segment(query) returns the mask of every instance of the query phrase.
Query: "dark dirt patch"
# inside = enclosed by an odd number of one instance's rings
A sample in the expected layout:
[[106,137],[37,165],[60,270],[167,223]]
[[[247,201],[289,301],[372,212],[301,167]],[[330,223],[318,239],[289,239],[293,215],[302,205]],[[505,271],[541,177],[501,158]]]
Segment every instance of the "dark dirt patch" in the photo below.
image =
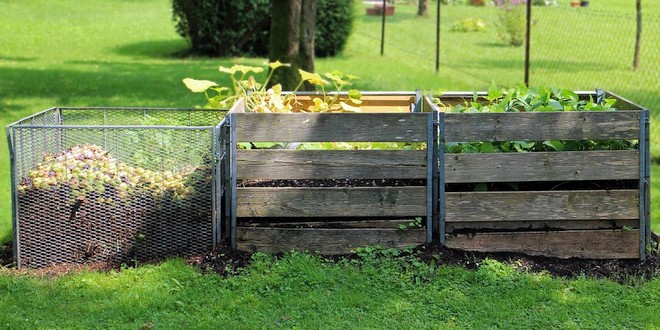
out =
[[[436,265],[442,265],[461,266],[467,269],[478,269],[485,259],[496,260],[514,266],[522,271],[537,273],[544,272],[556,277],[573,278],[584,276],[589,278],[608,279],[621,283],[633,283],[638,280],[648,280],[660,275],[660,256],[656,253],[649,253],[645,261],[636,260],[588,259],[571,258],[565,259],[533,256],[517,253],[490,253],[474,252],[452,249],[435,244],[418,246],[412,254],[429,264],[433,260]],[[206,254],[187,259],[190,264],[196,266],[204,273],[212,271],[225,277],[236,273],[241,268],[249,266],[252,254],[248,252],[234,251],[224,246],[220,246]],[[352,254],[351,255],[329,256],[328,260],[357,259],[358,255]],[[654,234],[654,240],[658,243],[658,238]]]
[[13,247],[11,242],[1,245],[0,246],[0,265],[3,267],[10,267],[14,265],[13,254]]
[[600,279],[609,279],[621,283],[630,283],[638,279],[643,280],[648,280],[660,275],[660,256],[656,253],[648,253],[645,261],[626,259],[617,260],[609,259],[585,259],[573,258],[565,259],[537,256],[533,256],[517,253],[489,253],[465,251],[447,248],[437,245],[428,245],[418,248],[420,259],[429,262],[435,259],[436,264],[460,266],[470,269],[478,269],[485,259],[496,260],[513,266],[523,271],[537,273],[547,273],[555,277],[574,278],[581,276]]
[[219,245],[212,250],[204,254],[186,258],[186,260],[189,264],[197,267],[203,273],[217,273],[223,277],[227,277],[235,274],[242,268],[248,266],[251,260],[252,253],[243,251],[233,250],[224,245]]
[[[543,272],[556,277],[571,278],[582,276],[590,278],[607,279],[626,284],[635,283],[639,280],[648,280],[660,275],[660,255],[656,253],[648,253],[646,261],[634,260],[612,260],[582,259],[574,258],[566,259],[532,256],[516,253],[492,253],[472,252],[446,248],[436,244],[419,246],[413,253],[419,259],[429,263],[433,260],[436,265],[460,266],[469,269],[478,269],[486,259],[496,260],[511,265],[523,271],[536,273]],[[203,273],[215,273],[225,277],[232,276],[238,273],[240,269],[249,266],[252,259],[252,253],[243,251],[231,250],[225,245],[219,245],[212,250],[205,253],[184,258],[187,263],[198,268]],[[85,270],[108,271],[121,269],[121,264],[105,263],[71,264],[63,264],[37,269],[27,270],[30,274],[49,276],[55,276],[72,273],[77,273]],[[11,242],[0,246],[0,258],[4,268],[14,268]],[[329,256],[328,260],[358,259],[358,255]],[[654,233],[654,240],[658,243],[658,238]]]

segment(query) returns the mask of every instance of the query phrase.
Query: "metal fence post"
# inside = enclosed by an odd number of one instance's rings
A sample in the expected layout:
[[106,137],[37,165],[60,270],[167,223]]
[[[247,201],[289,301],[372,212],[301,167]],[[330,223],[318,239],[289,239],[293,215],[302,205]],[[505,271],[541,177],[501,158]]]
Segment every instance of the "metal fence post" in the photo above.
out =
[[18,213],[18,203],[16,187],[15,172],[15,152],[14,148],[15,144],[14,137],[12,133],[12,125],[6,127],[6,135],[10,158],[10,174],[11,194],[12,216],[13,259],[16,263],[17,269],[21,267],[20,259],[19,242]]

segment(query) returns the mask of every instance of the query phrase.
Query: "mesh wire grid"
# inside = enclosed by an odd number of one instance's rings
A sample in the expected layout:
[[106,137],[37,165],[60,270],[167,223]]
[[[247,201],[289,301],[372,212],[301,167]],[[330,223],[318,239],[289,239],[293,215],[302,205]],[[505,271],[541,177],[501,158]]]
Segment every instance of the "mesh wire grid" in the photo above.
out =
[[216,127],[226,112],[219,110],[179,109],[95,108],[53,108],[13,124],[10,129],[15,205],[15,255],[19,266],[39,268],[62,263],[124,262],[135,260],[150,260],[167,256],[200,253],[213,245],[213,174],[215,167]]

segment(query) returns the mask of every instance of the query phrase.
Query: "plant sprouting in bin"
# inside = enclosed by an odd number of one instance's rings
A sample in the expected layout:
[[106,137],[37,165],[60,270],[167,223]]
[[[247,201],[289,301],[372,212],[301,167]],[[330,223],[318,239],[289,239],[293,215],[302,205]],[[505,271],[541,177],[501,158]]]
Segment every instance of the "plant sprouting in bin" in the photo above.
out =
[[[254,76],[263,72],[265,68],[235,64],[230,68],[220,66],[219,71],[230,75],[231,81],[231,87],[221,86],[213,81],[188,78],[183,79],[183,83],[193,92],[204,93],[207,101],[206,108],[218,108],[229,109],[239,98],[246,98],[246,110],[250,112],[292,112],[307,111],[298,107],[296,92],[306,83],[315,86],[320,95],[312,99],[314,105],[311,109],[315,112],[338,112],[343,111],[356,112],[360,111],[359,107],[361,95],[357,90],[348,90],[348,97],[343,101],[339,94],[357,77],[337,71],[326,73],[322,76],[317,73],[312,73],[299,69],[301,80],[297,87],[292,91],[283,92],[280,83],[268,88],[273,72],[282,66],[291,66],[277,61],[269,64],[270,71],[265,80],[260,83]],[[336,93],[329,94],[326,90],[326,86],[331,84]]]
[[[571,90],[547,87],[529,88],[523,85],[508,89],[503,89],[496,86],[491,86],[486,94],[481,97],[474,93],[471,100],[466,100],[461,104],[449,105],[442,102],[440,98],[435,98],[433,102],[444,108],[445,113],[486,113],[519,112],[577,111],[615,111],[616,99],[606,98],[599,102],[594,101],[591,97],[587,100],[581,99],[578,94]],[[445,151],[449,153],[473,153],[514,152],[601,150],[628,150],[637,148],[638,144],[637,140],[569,141],[547,140],[549,141],[508,141],[454,142],[445,144]]]

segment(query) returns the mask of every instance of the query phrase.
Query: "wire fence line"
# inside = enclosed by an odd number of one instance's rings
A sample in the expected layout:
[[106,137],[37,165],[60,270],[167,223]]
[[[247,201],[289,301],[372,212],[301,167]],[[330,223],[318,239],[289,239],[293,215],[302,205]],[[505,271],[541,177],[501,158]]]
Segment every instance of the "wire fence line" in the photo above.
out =
[[[643,10],[640,67],[633,70],[636,29],[635,3],[631,1],[630,8],[619,10],[592,8],[573,8],[565,4],[557,6],[532,6],[530,49],[530,85],[550,85],[581,90],[604,88],[632,99],[642,105],[650,108],[659,102],[660,76],[660,11]],[[523,83],[525,65],[524,47],[511,47],[500,39],[501,10],[495,6],[478,7],[463,5],[447,5],[442,8],[440,34],[440,65],[484,82],[485,86],[492,83],[505,86]],[[432,71],[435,66],[435,19],[421,20],[415,17],[414,6],[397,6],[397,13],[386,21],[385,53],[399,57],[405,57]],[[380,22],[375,19],[366,18],[367,26],[360,27],[359,33],[375,45],[380,41]],[[472,33],[456,31],[453,27],[469,19],[477,19],[484,22],[485,31]]]

